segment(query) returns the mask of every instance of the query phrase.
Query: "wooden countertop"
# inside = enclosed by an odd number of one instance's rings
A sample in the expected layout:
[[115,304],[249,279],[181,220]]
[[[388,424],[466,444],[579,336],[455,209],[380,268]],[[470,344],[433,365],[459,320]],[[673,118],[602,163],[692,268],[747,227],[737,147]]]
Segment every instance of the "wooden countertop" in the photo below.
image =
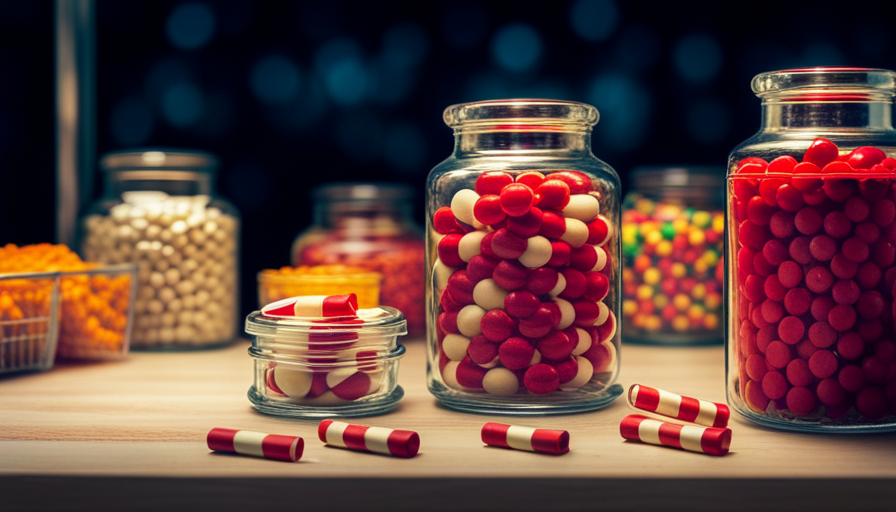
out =
[[[48,372],[0,378],[0,510],[157,509],[172,505],[240,511],[259,504],[282,504],[326,510],[578,510],[644,510],[649,506],[691,510],[854,509],[858,500],[873,508],[891,507],[896,493],[896,434],[856,435],[812,435],[765,430],[734,415],[731,453],[721,458],[625,441],[618,434],[619,421],[632,412],[621,397],[602,411],[564,416],[520,418],[464,414],[441,407],[425,387],[425,349],[422,340],[409,340],[399,376],[406,395],[396,411],[356,422],[417,431],[421,438],[420,455],[406,460],[327,447],[315,436],[318,422],[277,418],[255,412],[246,398],[252,370],[245,340],[220,350],[177,353],[133,353],[123,362],[60,365]],[[679,348],[623,345],[620,383],[626,388],[635,382],[724,403],[724,355],[722,347]],[[305,438],[305,456],[296,464],[210,452],[204,443],[207,432],[218,425]],[[554,456],[487,447],[479,440],[479,430],[487,420],[570,431],[571,453]]]

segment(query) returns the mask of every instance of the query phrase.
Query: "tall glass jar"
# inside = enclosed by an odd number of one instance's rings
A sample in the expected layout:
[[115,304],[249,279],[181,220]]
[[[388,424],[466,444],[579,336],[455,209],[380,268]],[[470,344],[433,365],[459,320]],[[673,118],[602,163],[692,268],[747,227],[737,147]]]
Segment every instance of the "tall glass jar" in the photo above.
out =
[[760,131],[731,152],[728,169],[727,306],[727,395],[732,407],[751,421],[776,428],[808,431],[855,432],[896,429],[896,352],[894,338],[893,286],[896,273],[896,135],[892,123],[892,105],[896,84],[896,73],[886,70],[851,68],[813,68],[762,73],[753,79],[752,89],[763,100]]
[[235,340],[238,324],[239,213],[232,204],[214,195],[214,183],[218,160],[208,153],[179,150],[129,150],[107,153],[99,162],[105,173],[105,191],[103,197],[88,208],[81,220],[81,252],[86,259],[110,264],[134,262],[138,264],[138,287],[131,347],[135,349],[191,349],[225,345]]
[[444,405],[464,411],[506,414],[546,414],[593,410],[607,405],[623,391],[615,382],[619,368],[619,239],[620,185],[615,171],[591,153],[591,131],[599,116],[594,106],[573,102],[525,99],[478,102],[447,107],[443,120],[455,133],[455,152],[431,171],[426,184],[427,256],[428,388]]
[[366,269],[381,273],[380,302],[404,312],[410,336],[422,336],[425,330],[423,293],[424,245],[422,230],[413,221],[415,191],[410,186],[402,184],[378,183],[330,183],[315,188],[312,192],[314,204],[314,223],[296,237],[292,249],[292,262],[293,266],[308,265],[344,265]]
[[622,224],[623,280],[623,337],[626,342],[675,345],[707,343],[721,343],[723,339],[722,312],[722,292],[724,213],[724,169],[720,167],[665,166],[636,168],[631,175],[632,187],[623,200]]

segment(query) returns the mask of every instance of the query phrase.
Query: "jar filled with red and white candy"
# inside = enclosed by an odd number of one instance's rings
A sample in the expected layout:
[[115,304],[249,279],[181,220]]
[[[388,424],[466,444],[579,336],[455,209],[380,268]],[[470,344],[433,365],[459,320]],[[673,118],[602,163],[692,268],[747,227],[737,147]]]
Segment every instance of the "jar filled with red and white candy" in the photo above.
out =
[[254,408],[266,414],[299,418],[348,417],[364,416],[388,412],[396,407],[405,393],[398,383],[399,361],[406,351],[397,339],[407,334],[407,323],[401,311],[386,306],[357,310],[357,316],[341,318],[307,318],[274,315],[263,312],[270,307],[296,298],[280,301],[249,315],[246,320],[246,333],[253,337],[249,353],[254,362],[254,382],[247,395]]
[[619,368],[619,236],[620,186],[616,171],[591,153],[591,131],[598,119],[598,110],[587,104],[548,100],[503,100],[454,105],[444,111],[444,121],[455,131],[455,152],[430,172],[427,185],[427,214],[428,388],[445,405],[458,410],[510,414],[546,414],[593,410],[607,405],[623,391],[615,382]]
[[764,73],[753,78],[752,89],[762,99],[762,123],[759,133],[733,150],[729,160],[727,262],[727,388],[729,403],[747,419],[772,427],[795,430],[845,432],[896,430],[896,331],[894,327],[894,282],[896,278],[896,133],[891,122],[896,73],[887,70],[848,68],[814,68]]

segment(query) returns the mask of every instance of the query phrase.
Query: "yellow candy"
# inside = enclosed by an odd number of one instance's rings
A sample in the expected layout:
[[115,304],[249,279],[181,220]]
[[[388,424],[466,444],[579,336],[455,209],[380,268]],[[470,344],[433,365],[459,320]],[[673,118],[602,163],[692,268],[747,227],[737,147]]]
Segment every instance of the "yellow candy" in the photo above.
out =
[[671,323],[673,328],[677,331],[682,332],[689,330],[690,323],[689,319],[683,315],[678,315],[673,318]]
[[651,315],[646,318],[644,324],[644,329],[651,331],[658,331],[662,329],[663,324],[662,320],[659,316]]
[[643,277],[644,283],[652,285],[658,284],[662,277],[661,272],[656,267],[651,267],[644,272]]
[[654,304],[657,310],[660,310],[666,306],[669,302],[669,297],[661,293],[656,295],[653,299]]
[[714,314],[709,314],[703,319],[703,323],[706,329],[713,330],[719,327],[719,319],[718,315]]
[[706,287],[704,283],[697,283],[694,287],[691,293],[693,298],[697,300],[701,300],[705,298],[706,294]]
[[655,251],[657,255],[661,257],[665,257],[670,255],[673,249],[672,243],[667,240],[663,240],[658,243]]
[[718,214],[713,217],[712,226],[715,231],[720,234],[724,232],[725,222],[724,216],[722,214]]
[[637,302],[633,300],[623,300],[623,313],[626,317],[630,317],[636,314],[638,310]]
[[687,220],[679,217],[674,220],[672,224],[675,229],[677,233],[685,233],[688,231],[689,225]]
[[703,231],[698,229],[699,230],[692,230],[689,234],[688,238],[689,242],[692,246],[697,246],[702,245],[705,241],[705,236]]
[[708,271],[708,266],[706,262],[702,260],[698,259],[698,260],[694,262],[694,270],[699,274],[703,274]]
[[712,219],[710,213],[706,211],[695,211],[692,217],[692,221],[697,227],[704,228],[709,225]]
[[713,294],[708,294],[704,301],[705,305],[708,310],[717,310],[721,304],[721,296],[717,293],[711,293]]
[[648,245],[656,245],[658,244],[663,240],[661,232],[657,231],[651,231],[645,235],[645,240]]
[[704,307],[698,304],[693,304],[687,309],[687,314],[688,318],[694,321],[698,321],[702,319],[706,313]]
[[719,259],[719,254],[714,251],[707,251],[703,254],[702,258],[706,263],[709,267],[713,267],[718,263]]
[[680,293],[673,298],[672,302],[675,308],[679,311],[684,312],[690,307],[691,303],[691,299],[686,294]]
[[684,278],[687,272],[687,268],[684,264],[680,262],[675,262],[671,267],[671,275],[678,279]]
[[653,287],[643,284],[638,286],[636,293],[636,298],[640,300],[647,300],[651,298],[653,294]]

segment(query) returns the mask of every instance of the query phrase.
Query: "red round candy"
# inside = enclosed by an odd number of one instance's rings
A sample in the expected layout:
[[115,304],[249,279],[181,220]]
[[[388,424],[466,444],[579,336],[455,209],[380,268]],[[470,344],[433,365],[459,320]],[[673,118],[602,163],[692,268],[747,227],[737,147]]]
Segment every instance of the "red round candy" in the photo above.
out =
[[748,300],[757,304],[762,302],[766,297],[764,291],[764,279],[756,275],[751,275],[746,278],[744,289],[744,294]]
[[838,251],[838,243],[831,237],[827,235],[818,235],[813,237],[809,245],[811,256],[820,261],[830,261]]
[[817,321],[827,321],[829,313],[836,303],[833,300],[829,295],[821,295],[813,299],[810,308],[813,318]]
[[478,365],[467,355],[457,366],[456,377],[458,383],[462,386],[469,389],[482,389],[482,382],[484,377],[488,370]]
[[433,227],[437,233],[444,234],[457,233],[462,230],[449,206],[443,206],[436,211],[433,215]]
[[836,378],[826,378],[819,383],[816,389],[817,399],[823,404],[827,406],[834,406],[843,402],[846,397],[846,391],[840,384]]
[[608,296],[610,285],[609,280],[606,275],[600,272],[585,272],[586,284],[586,288],[583,297],[593,301],[600,301]]
[[477,335],[471,339],[467,349],[467,353],[471,360],[478,365],[483,366],[492,364],[498,356],[499,345],[492,342],[483,335]]
[[766,359],[772,367],[781,369],[786,367],[793,357],[790,347],[781,341],[776,340],[770,343],[767,348],[765,353]]
[[827,139],[823,138],[816,138],[810,145],[803,157],[803,162],[811,162],[819,167],[823,167],[829,163],[835,161],[839,155],[839,149],[834,143]]
[[544,295],[551,291],[557,284],[559,274],[555,269],[542,267],[531,270],[525,287],[535,295]]
[[530,270],[515,260],[502,260],[495,267],[492,276],[496,284],[502,288],[509,291],[521,289],[526,285]]
[[825,202],[828,198],[823,189],[820,188],[815,190],[803,192],[803,198],[806,204],[810,206],[818,206]]
[[805,333],[805,326],[803,322],[799,317],[793,316],[788,316],[781,320],[778,326],[778,331],[779,339],[785,343],[793,345],[799,342]]
[[828,268],[821,266],[817,266],[807,270],[805,277],[806,286],[814,293],[824,293],[830,289],[834,282],[834,276]]
[[855,325],[857,317],[855,310],[851,305],[839,304],[833,307],[828,314],[828,323],[836,330],[842,332],[849,330]]
[[838,372],[838,381],[844,389],[850,392],[855,392],[865,386],[865,377],[862,368],[856,365],[846,365]]
[[856,275],[859,264],[853,261],[842,253],[839,253],[832,258],[830,266],[832,274],[840,279],[851,279]]
[[466,270],[458,270],[451,275],[447,281],[446,290],[451,296],[455,303],[462,305],[474,304],[473,295],[473,290],[476,284],[467,275]]
[[533,207],[534,195],[532,189],[527,186],[520,183],[511,183],[503,188],[500,193],[500,203],[503,210],[508,216],[517,217],[524,215]]
[[851,197],[856,194],[858,187],[858,182],[854,179],[826,178],[823,187],[824,194],[833,201],[837,203],[841,203],[847,200]]
[[517,318],[527,318],[534,314],[539,308],[541,304],[540,300],[532,293],[526,290],[519,290],[509,293],[504,300],[504,310],[511,316]]
[[518,328],[521,334],[531,339],[539,338],[548,334],[556,325],[554,318],[554,309],[547,303],[543,303],[532,315],[527,318],[523,318],[519,320]]
[[794,386],[807,386],[812,383],[815,377],[811,371],[807,362],[801,359],[794,359],[786,366],[786,377],[790,384]]
[[876,165],[881,163],[887,156],[881,149],[869,146],[861,146],[863,147],[858,147],[848,154],[846,161],[849,165],[856,169],[869,169]]
[[784,298],[784,304],[785,308],[790,315],[799,316],[809,311],[812,301],[812,296],[810,292],[804,288],[793,288],[787,292]]
[[889,226],[896,218],[896,203],[888,199],[883,199],[876,202],[872,207],[871,214],[870,216],[872,221],[881,227]]
[[438,320],[438,324],[442,331],[448,334],[456,334],[460,332],[457,326],[457,312],[444,312],[439,315]]
[[516,259],[524,253],[528,246],[527,239],[521,237],[504,228],[494,232],[494,237],[491,242],[491,250],[497,257],[508,259]]
[[500,344],[498,354],[500,363],[505,367],[512,370],[517,370],[529,367],[529,365],[534,355],[535,349],[526,339],[518,337],[512,337]]
[[887,414],[887,398],[884,392],[880,387],[867,387],[859,391],[856,396],[855,402],[856,410],[863,416],[872,420],[877,420],[883,417]]
[[775,267],[779,265],[787,259],[789,255],[788,247],[782,242],[776,239],[773,239],[766,242],[763,247],[762,252],[765,259],[772,267],[769,271],[769,275]]
[[576,171],[560,171],[549,174],[549,179],[554,180],[559,180],[565,183],[569,188],[571,194],[585,194],[590,192],[594,189],[592,183],[589,177],[583,173]]
[[821,179],[817,177],[821,172],[820,167],[810,162],[803,162],[795,165],[792,169],[793,174],[798,175],[793,177],[792,182],[793,187],[802,192],[812,192],[817,190],[821,187],[823,183]]
[[[892,266],[896,260],[896,247],[891,243],[885,240],[878,240],[869,248],[865,245],[866,254],[869,254],[872,261],[880,268],[887,268]],[[854,257],[859,258],[861,255],[862,246],[854,245],[849,247],[859,253]],[[846,243],[856,239],[848,239],[844,244],[844,253],[847,250]]]
[[768,371],[762,379],[762,389],[764,394],[770,399],[775,400],[782,398],[786,395],[787,391],[790,387],[785,377],[778,371]]
[[796,236],[790,243],[788,248],[790,257],[799,264],[809,264],[812,260],[812,255],[810,249],[811,236]]
[[855,360],[863,355],[865,347],[862,338],[856,332],[848,332],[841,334],[838,340],[836,349],[839,356],[846,360]]
[[490,194],[481,196],[475,203],[473,209],[473,215],[478,221],[485,225],[493,225],[498,223],[505,219],[506,215],[501,206],[499,195]]
[[839,365],[836,357],[830,350],[817,350],[809,359],[808,366],[814,376],[820,379],[828,378],[836,373]]
[[768,406],[770,400],[763,392],[761,384],[756,381],[750,380],[743,386],[743,395],[749,407],[760,412],[764,412]]
[[540,208],[533,207],[527,212],[521,216],[513,217],[509,217],[506,226],[508,230],[522,237],[527,238],[533,237],[539,233],[541,229],[543,212]]
[[478,177],[475,186],[475,192],[481,196],[490,195],[499,195],[502,189],[513,182],[513,178],[507,173],[499,171],[490,171],[482,174]]
[[564,332],[558,331],[552,331],[537,342],[537,348],[543,357],[552,360],[558,361],[567,358],[575,348],[575,343],[572,343],[568,336]]
[[564,360],[555,362],[554,361],[548,362],[558,371],[560,384],[563,384],[574,379],[578,373],[578,363],[574,357],[568,356]]
[[755,336],[756,341],[755,341],[757,349],[760,353],[765,354],[770,343],[777,340],[777,324],[768,324],[759,329],[758,333]]
[[458,251],[460,241],[463,235],[459,234],[447,234],[439,241],[438,248],[438,256],[442,263],[450,267],[457,268],[462,267],[465,263],[461,258]]
[[603,248],[585,245],[578,248],[572,248],[570,254],[570,259],[569,263],[572,268],[584,272],[590,271],[594,268],[598,261],[598,251],[604,252]]
[[849,235],[852,229],[852,224],[846,214],[840,211],[834,211],[827,214],[824,219],[824,229],[827,234],[836,239],[844,238]]
[[515,321],[504,311],[498,309],[489,311],[483,316],[480,322],[480,326],[482,333],[489,341],[496,342],[500,342],[509,338],[512,334],[515,328]]
[[566,286],[559,296],[565,299],[576,299],[582,296],[585,292],[587,284],[585,275],[580,271],[570,268],[565,268],[560,270],[561,273],[566,280]]
[[527,186],[534,191],[544,182],[545,178],[544,174],[540,172],[536,171],[527,171],[520,174],[516,177],[516,182]]
[[859,197],[853,197],[847,201],[844,210],[845,215],[853,222],[859,223],[865,221],[870,214],[870,207],[867,201]]
[[609,240],[611,231],[610,222],[602,215],[598,215],[593,221],[586,223],[588,230],[588,236],[586,243],[591,245],[602,246]]
[[766,279],[764,283],[763,289],[767,298],[776,301],[781,302],[785,299],[788,289],[781,284],[778,278],[777,274],[771,274]]
[[593,325],[600,315],[600,310],[596,301],[583,299],[581,300],[575,300],[571,302],[575,312],[575,316],[574,325],[581,327],[587,327]]
[[890,362],[896,360],[896,345],[893,341],[887,340],[883,340],[878,342],[874,345],[875,357],[884,362]]
[[786,211],[778,211],[770,217],[769,226],[770,233],[779,238],[786,238],[792,236],[795,232],[794,214]]
[[767,178],[762,180],[759,184],[758,190],[760,195],[768,206],[778,207],[776,197],[777,189],[787,181],[783,179],[773,179]]
[[816,397],[810,390],[804,387],[793,387],[787,392],[786,399],[787,406],[790,411],[796,415],[803,416],[810,414],[815,409],[816,403]]
[[827,322],[819,321],[811,325],[808,331],[808,335],[809,339],[814,346],[824,349],[833,345],[837,341],[838,335],[837,333]]
[[874,343],[881,339],[884,329],[884,323],[877,319],[873,319],[871,320],[859,320],[857,323],[856,331],[863,341],[870,343]]
[[565,207],[569,203],[570,197],[570,190],[568,185],[564,181],[549,178],[535,189],[535,204],[543,209],[550,209],[559,210]]
[[757,381],[761,380],[768,371],[767,364],[764,357],[759,354],[753,354],[747,358],[744,364],[747,375],[753,380]]
[[886,196],[890,189],[890,180],[886,179],[877,179],[867,178],[859,180],[859,190],[862,197],[869,202],[874,202],[879,200]]
[[747,210],[749,220],[755,224],[763,226],[768,225],[770,218],[775,212],[775,208],[768,205],[762,197],[758,196],[754,196],[748,201]]
[[494,258],[499,258],[492,249],[492,242],[495,236],[496,232],[492,232],[487,234],[482,240],[480,244],[480,254],[482,254]]
[[[756,273],[763,277],[769,276],[777,271],[777,267],[770,262],[766,257],[764,248],[771,242],[776,242],[776,240],[769,240],[763,247],[763,252],[757,252],[754,258],[753,266]],[[776,257],[773,250],[769,252],[774,257]]]
[[868,290],[861,293],[856,306],[856,309],[860,317],[867,319],[876,319],[883,313],[885,306],[884,298],[881,293],[875,290]]
[[774,324],[780,321],[784,315],[784,309],[780,302],[767,299],[761,305],[760,312],[761,310],[761,315],[764,321],[770,324]]
[[471,258],[467,265],[466,271],[469,278],[475,283],[476,283],[484,279],[492,277],[495,270],[502,260],[481,254],[477,254]]
[[739,178],[734,180],[733,186],[735,197],[744,201],[744,207],[746,206],[745,201],[755,195],[758,191],[758,182],[754,179],[745,179]]
[[538,395],[548,394],[558,389],[560,383],[559,374],[555,368],[548,364],[544,363],[539,363],[529,368],[526,372],[523,381],[524,385],[529,392]]
[[542,222],[539,234],[550,239],[558,239],[565,233],[566,225],[564,218],[556,213],[548,211],[544,211],[542,215]]
[[776,200],[779,207],[788,212],[796,212],[804,206],[805,206],[805,201],[802,192],[790,184],[784,184],[779,187],[776,193]]
[[769,162],[766,171],[769,174],[790,174],[794,169],[798,162],[795,158],[789,155],[784,155],[776,158]]
[[858,301],[860,294],[859,286],[852,280],[838,280],[833,286],[831,291],[833,300],[839,304],[853,304]]
[[748,274],[752,273],[754,272],[753,263],[756,252],[748,247],[742,247],[738,250],[737,257],[737,262],[738,268]]
[[566,265],[570,262],[571,252],[571,248],[569,244],[563,241],[558,240],[551,242],[551,256],[547,263],[547,265],[555,267],[561,267]]
[[778,268],[777,276],[781,285],[788,288],[794,288],[802,282],[803,278],[803,271],[799,264],[789,260],[781,263],[781,264]]
[[455,301],[447,290],[442,292],[440,299],[440,304],[443,310],[447,312],[457,312],[461,310],[466,304],[460,304]]
[[881,360],[873,356],[868,356],[862,359],[862,369],[866,382],[873,384],[879,384],[884,382],[887,376],[887,367]]
[[813,235],[821,229],[823,222],[822,217],[816,209],[812,207],[806,207],[799,210],[794,217],[794,225],[799,232],[805,235]]
[[881,281],[882,277],[882,273],[879,267],[872,262],[867,261],[859,265],[855,278],[860,287],[864,289],[871,289],[876,287]]

